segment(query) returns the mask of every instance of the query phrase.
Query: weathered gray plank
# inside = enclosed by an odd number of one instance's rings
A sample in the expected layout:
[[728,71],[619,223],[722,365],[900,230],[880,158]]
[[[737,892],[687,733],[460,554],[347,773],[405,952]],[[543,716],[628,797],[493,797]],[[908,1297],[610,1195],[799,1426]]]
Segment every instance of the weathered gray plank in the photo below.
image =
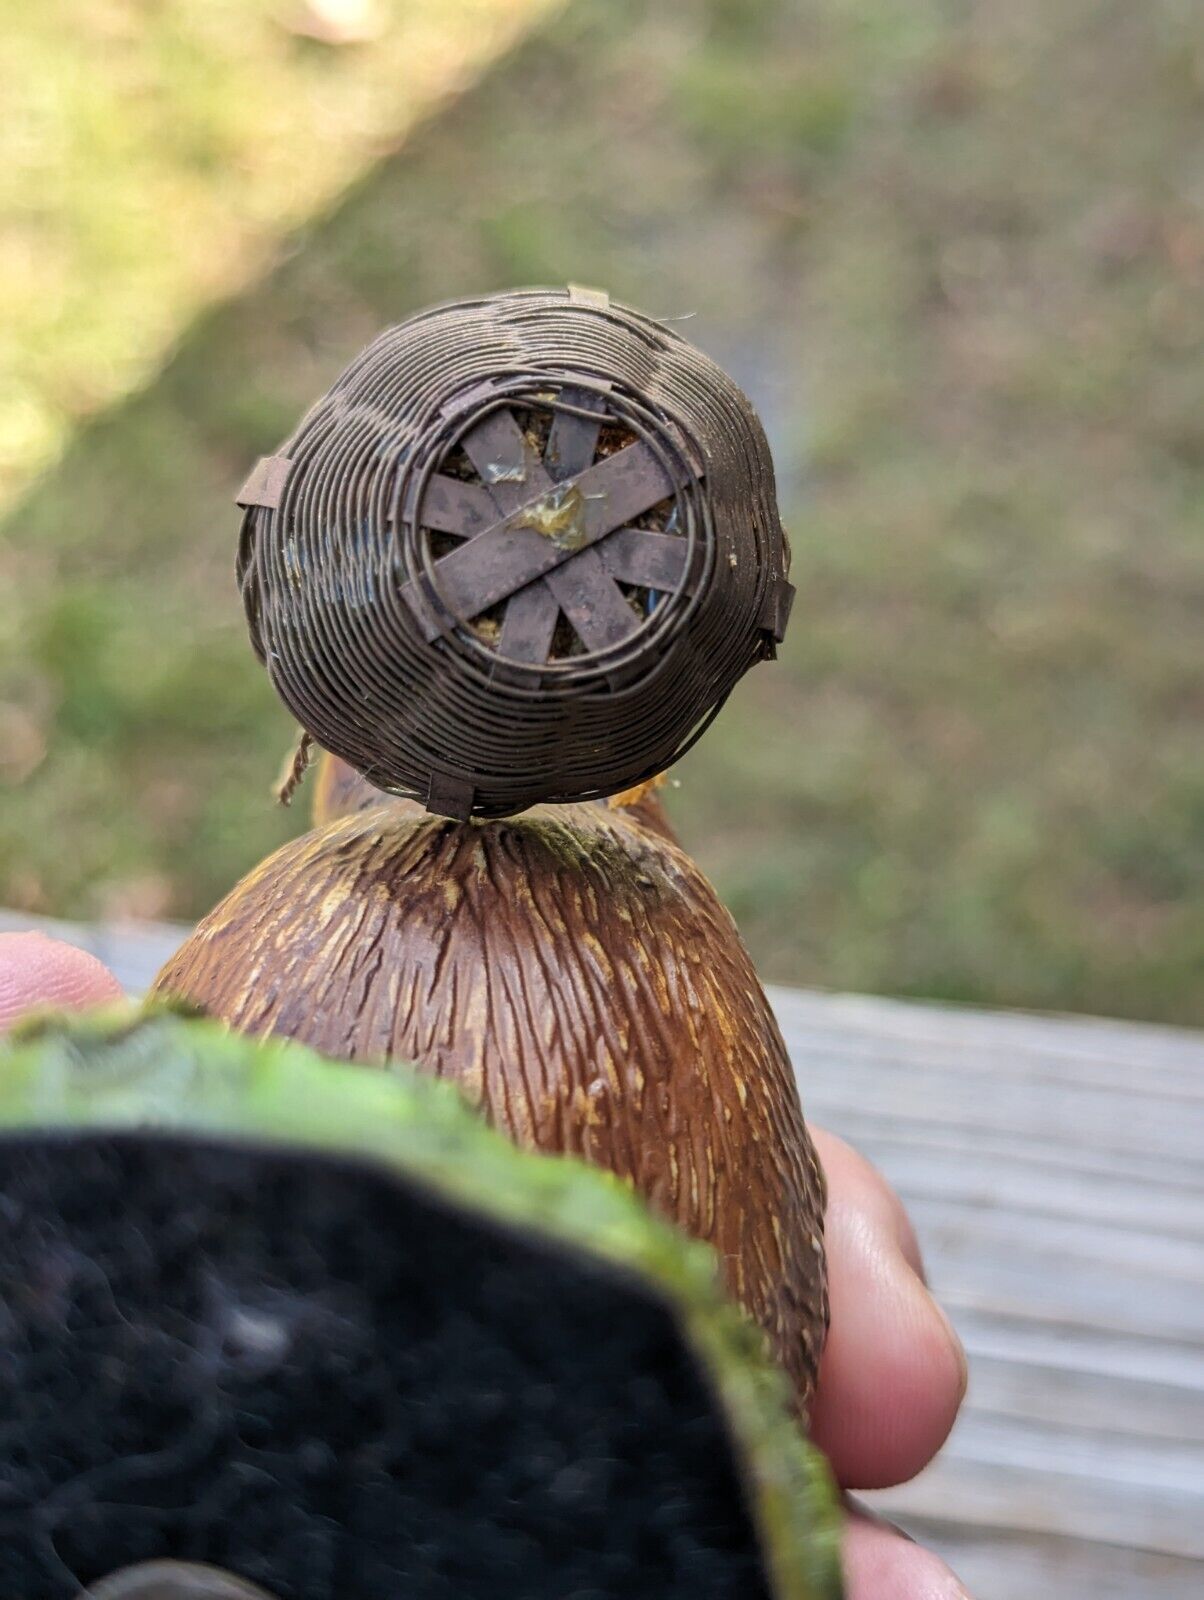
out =
[[950,1308],[971,1356],[971,1385],[964,1412],[944,1453],[916,1482],[867,1499],[940,1550],[983,1600],[1037,1594],[1052,1600],[1115,1594],[1129,1600],[1204,1593],[1204,1039],[1192,1032],[1074,1019],[1008,1016],[868,999],[774,991],[809,1115],[856,1142],[898,1187],[916,1223],[934,1289]]
[[[1137,1380],[1128,1373],[1104,1375],[1063,1362],[1034,1363],[1015,1354],[1019,1340],[1008,1350],[997,1339],[994,1354],[989,1354],[990,1345],[968,1337],[967,1346],[972,1362],[972,1403],[980,1414],[1013,1417],[1034,1425],[1051,1426],[1076,1433],[1119,1434],[1127,1438],[1185,1443],[1204,1439],[1204,1397],[1199,1356],[1178,1382],[1152,1382],[1147,1371]],[[1117,1412],[1118,1380],[1132,1385],[1141,1402],[1122,1417]],[[1144,1363],[1147,1349],[1139,1347],[1135,1354],[1138,1363]]]
[[967,1151],[973,1148],[973,1131],[983,1124],[984,1107],[989,1107],[989,1126],[996,1131],[1024,1136],[1037,1127],[1044,1138],[1073,1146],[1084,1144],[1095,1152],[1137,1153],[1194,1159],[1204,1145],[1204,1103],[1166,1095],[1156,1087],[1139,1085],[1125,1090],[1052,1081],[1033,1071],[1028,1078],[1002,1070],[988,1077],[952,1062],[938,1064],[885,1054],[881,1059],[847,1054],[826,1057],[804,1047],[803,1091],[814,1098],[817,1082],[823,1083],[829,1103],[854,1115],[861,1106],[901,1119],[915,1118],[965,1132]]
[[910,1516],[907,1527],[923,1543],[941,1551],[978,1600],[1156,1600],[1200,1600],[1201,1568],[1197,1561],[1077,1539],[970,1526],[937,1518]]
[[1072,1076],[1105,1064],[1122,1068],[1125,1082],[1135,1073],[1168,1072],[1184,1087],[1198,1086],[1202,1038],[1197,1030],[1089,1017],[987,1011],[965,1006],[893,1000],[867,996],[831,994],[769,986],[784,1029],[798,1035],[828,1033],[850,1051],[861,1043],[874,1049],[887,1041],[895,1054],[917,1046],[923,1059],[937,1061],[949,1051],[960,1053],[973,1045],[978,1062],[1003,1054],[1008,1062],[1022,1063],[1025,1056],[1036,1056],[1054,1070]]
[[1204,1580],[1204,1539],[1201,1535],[1199,1493],[1164,1482],[1152,1487],[1130,1482],[1112,1483],[1085,1466],[1081,1472],[1058,1471],[1041,1463],[1031,1450],[1015,1450],[1015,1459],[997,1460],[1011,1442],[1007,1428],[1000,1430],[1001,1439],[984,1437],[970,1412],[959,1430],[976,1440],[977,1450],[947,1449],[917,1480],[887,1492],[866,1497],[874,1506],[910,1531],[912,1517],[942,1518],[968,1525],[1077,1538],[1090,1542],[1148,1550],[1197,1562]]
[[[1160,1338],[1156,1341],[1082,1324],[1051,1323],[1025,1314],[1011,1317],[966,1309],[959,1313],[959,1329],[968,1349],[980,1358],[1011,1361],[1023,1376],[1029,1369],[1045,1366],[1062,1373],[1083,1374],[1103,1380],[1110,1386],[1112,1416],[1117,1415],[1116,1395],[1120,1383],[1130,1382],[1169,1386],[1183,1396],[1204,1396],[1204,1347],[1199,1343]],[[1130,1414],[1137,1422],[1146,1415],[1145,1403]]]
[[1035,1156],[1018,1144],[1004,1151],[978,1144],[969,1163],[949,1159],[955,1152],[934,1148],[929,1140],[912,1142],[879,1128],[873,1136],[876,1147],[888,1153],[894,1183],[904,1185],[911,1195],[935,1203],[950,1199],[958,1204],[1003,1209],[1013,1215],[1033,1217],[1035,1227],[1046,1214],[1119,1229],[1147,1230],[1165,1237],[1204,1241],[1204,1186],[1190,1184],[1190,1167],[1182,1179],[1169,1178],[1155,1161],[1133,1178],[1118,1172],[1116,1162],[1101,1161],[1094,1170],[1082,1162],[1066,1160],[1054,1167],[1047,1152]]

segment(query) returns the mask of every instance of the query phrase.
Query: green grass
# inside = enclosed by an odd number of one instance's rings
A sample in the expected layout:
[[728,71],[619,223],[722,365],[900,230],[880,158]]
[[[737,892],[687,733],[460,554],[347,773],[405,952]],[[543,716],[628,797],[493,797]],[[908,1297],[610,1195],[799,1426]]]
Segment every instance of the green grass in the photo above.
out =
[[373,159],[549,8],[548,0],[207,0],[199,7],[184,0],[40,0],[34,5],[12,4],[6,17],[3,116],[0,120],[0,292],[5,308],[0,337],[0,504],[6,504],[57,452],[81,420],[154,374],[179,331],[203,303],[241,289],[270,258],[280,234],[332,199]]
[[734,909],[768,977],[868,990],[1204,1023],[1204,367],[1204,229],[1195,164],[1204,94],[1204,48],[1189,5],[1016,0],[1010,6],[852,0],[638,6],[631,0],[581,0],[291,242],[284,262],[251,292],[199,320],[149,389],[86,429],[0,533],[0,775],[13,781],[0,809],[0,900],[72,915],[117,909],[192,916],[302,819],[273,811],[266,795],[292,730],[248,651],[231,576],[236,518],[228,500],[251,458],[273,447],[329,379],[380,326],[431,300],[511,283],[591,281],[658,314],[698,313],[681,328],[737,371],[768,419],[779,463],[800,595],[781,663],[756,670],[682,772],[674,802],[686,838]]

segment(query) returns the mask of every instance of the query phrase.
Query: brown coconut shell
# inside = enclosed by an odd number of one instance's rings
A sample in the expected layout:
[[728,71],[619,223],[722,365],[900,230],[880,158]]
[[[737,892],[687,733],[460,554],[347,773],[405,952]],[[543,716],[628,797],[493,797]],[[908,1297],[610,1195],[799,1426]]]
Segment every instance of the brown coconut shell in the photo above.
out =
[[334,1057],[373,1063],[400,1057],[451,1081],[523,1147],[578,1156],[629,1179],[664,1215],[715,1247],[731,1290],[763,1328],[805,1412],[812,1395],[827,1319],[822,1236],[824,1185],[781,1034],[731,918],[689,856],[624,812],[580,804],[532,810],[508,820],[464,824],[387,805],[346,816],[284,846],[243,880],[203,922],[158,975],[155,991],[194,1003],[243,1032],[287,1035]]
[[[399,796],[392,796],[377,788],[347,762],[324,751],[316,762],[312,809],[313,823],[319,825],[387,803],[413,816],[423,815],[426,810],[415,801]],[[666,814],[658,793],[663,780],[659,779],[594,803],[607,808],[624,812],[653,832],[675,844],[680,842]]]

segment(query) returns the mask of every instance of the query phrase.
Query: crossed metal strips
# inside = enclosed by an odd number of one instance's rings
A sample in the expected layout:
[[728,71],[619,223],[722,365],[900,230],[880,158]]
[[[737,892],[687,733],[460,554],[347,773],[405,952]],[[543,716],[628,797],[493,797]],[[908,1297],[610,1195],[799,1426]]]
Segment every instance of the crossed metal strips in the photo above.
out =
[[428,640],[508,599],[496,648],[501,656],[531,664],[547,661],[561,610],[589,651],[604,649],[630,637],[643,623],[619,587],[619,581],[671,592],[684,587],[688,541],[682,537],[629,526],[632,520],[673,494],[690,476],[684,463],[673,465],[641,439],[594,462],[602,422],[596,394],[569,386],[559,398],[593,415],[557,408],[541,459],[509,409],[494,409],[462,437],[461,445],[481,480],[478,485],[437,473],[426,480],[420,512],[422,526],[459,537],[463,542],[435,563],[436,587],[447,613],[424,605],[414,579],[402,589]]

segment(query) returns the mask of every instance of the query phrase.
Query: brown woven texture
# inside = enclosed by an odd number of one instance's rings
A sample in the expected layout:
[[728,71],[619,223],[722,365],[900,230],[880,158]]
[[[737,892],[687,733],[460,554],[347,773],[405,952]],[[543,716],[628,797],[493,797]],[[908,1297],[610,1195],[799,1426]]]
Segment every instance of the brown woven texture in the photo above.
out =
[[238,498],[245,509],[238,568],[253,644],[282,699],[306,731],[380,788],[453,816],[503,816],[539,803],[599,798],[648,780],[684,754],[748,666],[774,652],[789,610],[788,556],[775,502],[772,464],[763,431],[747,398],[721,368],[660,323],[592,292],[530,290],[434,308],[378,336],[316,405],[275,455],[260,462]]

